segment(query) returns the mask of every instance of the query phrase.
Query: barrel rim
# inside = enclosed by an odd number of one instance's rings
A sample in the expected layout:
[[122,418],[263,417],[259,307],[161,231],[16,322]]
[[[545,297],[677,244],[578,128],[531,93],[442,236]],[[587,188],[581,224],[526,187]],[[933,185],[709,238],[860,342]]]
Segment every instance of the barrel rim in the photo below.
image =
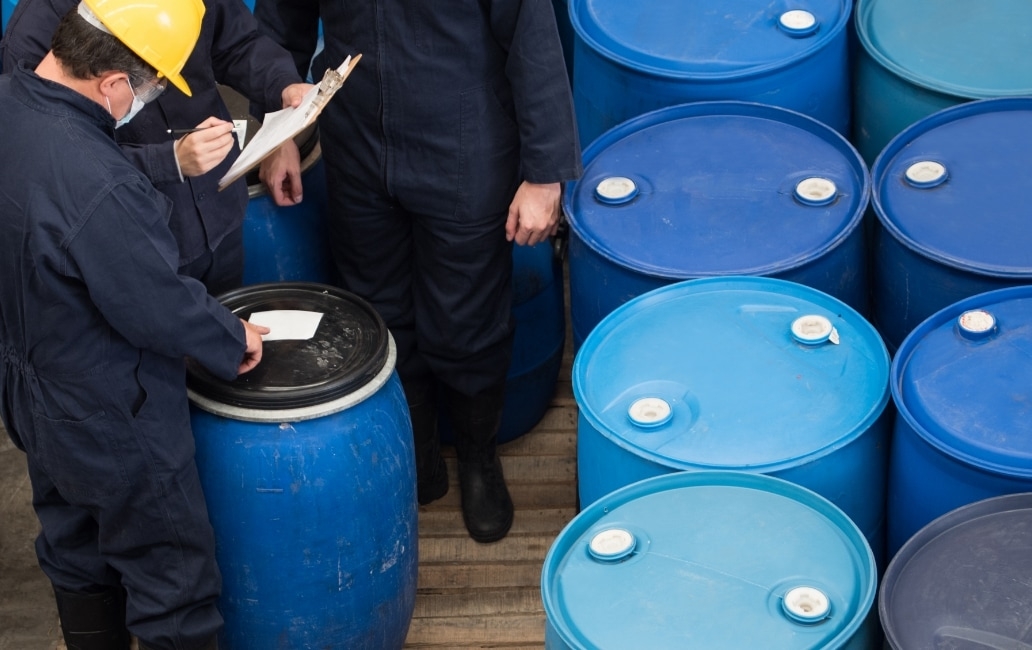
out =
[[1032,94],[1032,87],[1012,90],[992,89],[980,89],[935,79],[904,67],[896,62],[874,45],[867,20],[869,14],[873,9],[874,1],[857,0],[857,10],[854,17],[854,30],[864,52],[876,62],[900,78],[922,89],[962,100],[975,100],[993,98],[1007,98],[1024,96]]
[[573,204],[579,184],[585,181],[590,164],[612,145],[647,128],[679,120],[700,117],[736,117],[766,119],[812,133],[842,153],[844,159],[860,181],[857,191],[857,206],[847,224],[821,246],[807,255],[739,271],[741,275],[770,275],[799,269],[821,258],[845,243],[858,230],[870,202],[872,191],[872,177],[867,165],[854,145],[832,128],[812,117],[790,109],[757,102],[729,100],[691,102],[659,108],[634,117],[610,128],[601,134],[584,149],[582,156],[585,173],[581,178],[568,182],[563,193],[562,206],[572,236],[576,236],[595,252],[608,253],[607,259],[625,268],[653,277],[669,280],[684,280],[698,278],[723,277],[727,274],[716,271],[699,272],[692,276],[672,273],[667,269],[637,261],[631,266],[628,260],[606,245],[580,222]]
[[872,186],[870,204],[878,221],[898,242],[917,255],[952,268],[972,272],[995,278],[1032,278],[1027,271],[994,268],[982,264],[930,250],[904,232],[884,207],[880,190],[888,168],[898,154],[904,151],[914,138],[944,125],[978,115],[989,113],[1032,111],[1032,97],[1002,97],[971,101],[940,110],[910,125],[891,139],[876,158],[871,168]]
[[287,409],[259,409],[239,406],[217,401],[201,394],[191,388],[187,388],[188,400],[196,407],[212,414],[244,422],[264,423],[273,422],[298,422],[325,417],[355,407],[377,393],[390,379],[394,373],[397,359],[396,345],[392,335],[388,331],[387,354],[383,367],[365,384],[358,389],[338,398],[321,404]]
[[572,387],[579,414],[589,422],[594,430],[625,451],[661,466],[677,470],[737,471],[733,468],[673,458],[635,444],[615,433],[598,415],[590,402],[584,399],[582,384],[585,383],[587,357],[592,348],[592,339],[603,335],[611,325],[621,320],[626,313],[639,308],[641,304],[665,299],[667,294],[709,285],[725,285],[732,288],[747,289],[755,286],[785,289],[781,293],[810,294],[812,301],[818,304],[834,301],[836,309],[840,309],[849,321],[862,325],[867,329],[871,343],[876,343],[871,352],[880,351],[879,359],[884,367],[886,381],[879,399],[853,428],[836,438],[828,440],[826,444],[807,453],[790,458],[749,466],[749,473],[769,473],[793,468],[829,455],[853,442],[874,426],[885,411],[891,397],[888,382],[891,363],[885,343],[875,328],[852,307],[817,289],[791,281],[776,278],[747,276],[730,276],[687,280],[657,288],[631,299],[606,316],[586,337],[574,359],[571,375]]
[[682,80],[695,80],[707,82],[717,82],[731,80],[744,80],[797,65],[799,61],[818,56],[834,40],[843,36],[850,17],[851,0],[840,0],[840,10],[837,21],[827,33],[814,40],[808,48],[804,48],[790,57],[779,59],[734,70],[707,72],[674,69],[648,64],[616,51],[588,33],[580,18],[579,7],[589,0],[570,0],[567,8],[574,34],[594,52],[603,56],[608,61],[636,73],[642,73],[658,78]]
[[[905,372],[905,365],[926,335],[966,311],[1004,302],[1012,298],[1032,299],[1032,285],[1020,285],[987,291],[955,302],[939,310],[917,325],[904,339],[894,355],[890,369],[889,386],[898,417],[902,417],[912,431],[936,450],[954,459],[965,462],[973,467],[1005,477],[1018,478],[1032,477],[1032,467],[1022,467],[990,461],[984,457],[968,453],[936,435],[917,418],[903,397],[902,390]],[[1002,459],[1006,455],[995,453],[993,458]]]
[[903,544],[893,557],[883,574],[878,592],[878,613],[886,639],[893,648],[902,648],[896,627],[892,626],[892,602],[893,592],[905,574],[910,561],[943,535],[983,517],[989,517],[1017,510],[1032,510],[1032,491],[995,496],[960,506],[939,516],[922,527]]
[[541,592],[546,618],[556,632],[572,650],[594,650],[577,642],[565,617],[558,612],[558,590],[551,579],[559,575],[558,568],[575,541],[579,539],[611,510],[643,496],[648,496],[663,491],[694,487],[730,487],[743,488],[783,496],[815,511],[838,529],[857,553],[858,568],[863,575],[858,576],[860,601],[852,620],[825,647],[839,647],[860,629],[874,605],[877,594],[877,569],[874,555],[869,543],[857,525],[837,506],[826,498],[807,488],[774,476],[729,470],[702,470],[667,474],[647,478],[614,490],[581,510],[558,534],[546,554],[541,573]]

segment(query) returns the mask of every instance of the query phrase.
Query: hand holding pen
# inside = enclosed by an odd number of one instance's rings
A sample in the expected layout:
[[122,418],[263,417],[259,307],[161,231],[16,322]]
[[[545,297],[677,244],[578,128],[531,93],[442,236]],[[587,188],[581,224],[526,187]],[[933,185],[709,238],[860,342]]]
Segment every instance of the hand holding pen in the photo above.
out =
[[[177,139],[174,145],[175,152],[183,177],[199,176],[210,171],[223,161],[230,151],[236,139],[233,129],[233,122],[210,117],[191,129],[182,129],[191,131]],[[169,128],[169,133],[174,137],[179,130]]]

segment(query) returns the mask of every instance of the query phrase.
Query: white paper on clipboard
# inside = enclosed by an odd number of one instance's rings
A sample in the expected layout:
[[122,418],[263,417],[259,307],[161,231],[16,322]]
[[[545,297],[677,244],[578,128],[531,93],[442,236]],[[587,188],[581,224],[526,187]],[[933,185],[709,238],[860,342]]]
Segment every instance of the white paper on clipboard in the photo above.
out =
[[309,90],[297,107],[290,107],[266,114],[261,126],[224,176],[220,179],[218,189],[222,190],[258,165],[278,147],[313,123],[328,101],[339,88],[361,58],[361,53],[353,57],[349,55],[337,69],[328,69],[320,83]]

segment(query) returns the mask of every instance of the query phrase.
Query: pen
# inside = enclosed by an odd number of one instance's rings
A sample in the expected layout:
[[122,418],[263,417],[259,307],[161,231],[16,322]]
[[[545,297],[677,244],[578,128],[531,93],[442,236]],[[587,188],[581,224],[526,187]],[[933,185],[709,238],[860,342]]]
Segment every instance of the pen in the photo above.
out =
[[168,129],[166,132],[174,136],[181,136],[197,132],[211,127],[196,127],[198,128],[174,129]]

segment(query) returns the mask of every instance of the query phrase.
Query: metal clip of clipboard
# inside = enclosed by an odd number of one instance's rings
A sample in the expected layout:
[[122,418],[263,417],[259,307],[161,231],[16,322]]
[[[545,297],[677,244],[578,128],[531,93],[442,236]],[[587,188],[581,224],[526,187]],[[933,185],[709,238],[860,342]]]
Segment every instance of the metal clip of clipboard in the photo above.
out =
[[350,72],[352,59],[349,54],[339,68],[336,69],[328,68],[319,84],[316,96],[313,99],[311,104],[307,109],[305,115],[306,120],[314,112],[321,112],[325,105],[333,95],[342,85]]

